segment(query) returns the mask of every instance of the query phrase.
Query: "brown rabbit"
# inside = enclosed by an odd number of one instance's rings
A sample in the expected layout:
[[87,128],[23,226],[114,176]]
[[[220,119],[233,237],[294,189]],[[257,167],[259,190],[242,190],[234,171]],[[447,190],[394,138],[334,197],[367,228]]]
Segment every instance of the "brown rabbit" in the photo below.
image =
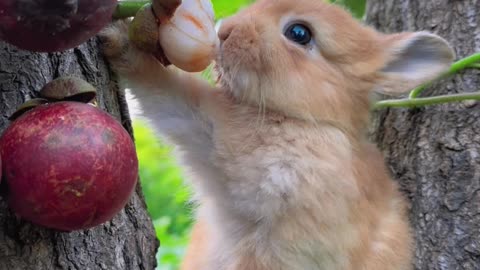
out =
[[193,186],[198,209],[192,239],[182,270],[403,270],[412,269],[412,235],[409,227],[405,202],[387,171],[380,153],[367,140],[365,134],[369,112],[371,91],[402,93],[446,70],[455,56],[445,40],[427,32],[405,33],[389,35],[379,33],[359,23],[342,9],[319,0],[261,0],[225,21],[218,32],[220,40],[216,65],[219,86],[213,87],[194,76],[160,64],[155,58],[128,46],[126,24],[119,23],[105,30],[106,52],[114,69],[119,73],[138,100],[145,115],[162,135],[177,146],[183,163],[190,173],[187,178]]

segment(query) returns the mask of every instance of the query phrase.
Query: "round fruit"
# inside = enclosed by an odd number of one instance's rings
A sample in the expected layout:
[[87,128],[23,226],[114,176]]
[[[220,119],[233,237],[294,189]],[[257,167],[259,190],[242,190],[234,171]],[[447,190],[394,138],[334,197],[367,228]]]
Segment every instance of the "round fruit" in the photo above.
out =
[[97,33],[110,22],[117,3],[117,0],[0,0],[0,38],[18,47],[26,50],[42,52],[48,52],[61,51],[75,47],[86,41]]
[[58,230],[69,231],[89,228],[108,221],[126,205],[136,185],[138,172],[138,163],[133,142],[126,130],[111,116],[99,109],[88,104],[67,101],[38,106],[19,117],[8,127],[0,139],[0,154],[2,159],[4,179],[7,185],[7,200],[11,208],[20,216],[34,223]]

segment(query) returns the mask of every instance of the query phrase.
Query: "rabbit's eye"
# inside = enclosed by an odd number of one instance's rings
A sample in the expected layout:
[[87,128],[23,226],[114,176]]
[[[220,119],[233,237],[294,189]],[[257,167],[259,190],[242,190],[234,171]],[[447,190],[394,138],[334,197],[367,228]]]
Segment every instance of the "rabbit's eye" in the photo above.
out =
[[284,34],[286,38],[292,41],[301,45],[305,45],[309,43],[312,39],[312,35],[310,29],[306,26],[303,24],[296,23],[298,24],[293,24],[288,27],[285,31]]

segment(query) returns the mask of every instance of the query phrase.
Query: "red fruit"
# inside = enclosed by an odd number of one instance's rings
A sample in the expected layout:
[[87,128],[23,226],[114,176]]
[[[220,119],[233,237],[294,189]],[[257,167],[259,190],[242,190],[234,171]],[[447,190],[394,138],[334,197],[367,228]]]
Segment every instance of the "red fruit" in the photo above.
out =
[[138,163],[133,142],[128,133],[114,118],[97,108],[87,104],[76,102],[60,102],[39,106],[21,116],[8,127],[0,139],[0,153],[2,158],[4,179],[7,185],[7,200],[11,208],[20,216],[34,223],[63,231],[69,231],[93,227],[109,220],[125,206],[136,185],[138,172]]
[[48,52],[61,51],[75,47],[86,41],[100,31],[104,26],[110,22],[117,3],[117,0],[0,0],[0,38],[18,47],[26,50],[42,52]]

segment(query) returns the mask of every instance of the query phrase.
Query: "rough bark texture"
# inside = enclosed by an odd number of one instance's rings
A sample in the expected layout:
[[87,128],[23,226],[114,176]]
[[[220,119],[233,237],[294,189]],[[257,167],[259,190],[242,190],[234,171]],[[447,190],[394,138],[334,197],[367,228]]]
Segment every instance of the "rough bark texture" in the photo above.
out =
[[[140,187],[136,191],[127,207],[110,222],[89,230],[70,233],[61,233],[38,227],[15,217],[0,195],[0,270],[41,270],[64,269],[92,270],[103,269],[113,270],[154,269],[156,265],[155,255],[158,244],[151,221],[147,213]],[[64,53],[46,54],[36,54],[22,51],[0,42],[0,131],[4,130],[10,122],[6,119],[25,100],[35,96],[37,91],[46,83],[56,77],[64,75],[76,75],[84,78],[95,86],[98,91],[97,101],[101,107],[119,119],[131,134],[132,130],[124,96],[117,89],[117,85],[103,58],[96,40],[92,40],[78,48]]]
[[[457,269],[480,270],[480,104],[473,102],[466,102],[416,109],[389,109],[378,112],[374,117],[373,136],[384,153],[394,175],[400,182],[403,189],[411,201],[411,219],[415,230],[417,243],[415,264],[417,269],[453,270]],[[453,1],[449,0],[368,0],[367,22],[384,32],[427,30],[439,34],[451,43],[459,59],[480,50],[480,1],[476,0]],[[480,71],[471,70],[438,83],[423,94],[430,95],[475,91],[480,90]]]

